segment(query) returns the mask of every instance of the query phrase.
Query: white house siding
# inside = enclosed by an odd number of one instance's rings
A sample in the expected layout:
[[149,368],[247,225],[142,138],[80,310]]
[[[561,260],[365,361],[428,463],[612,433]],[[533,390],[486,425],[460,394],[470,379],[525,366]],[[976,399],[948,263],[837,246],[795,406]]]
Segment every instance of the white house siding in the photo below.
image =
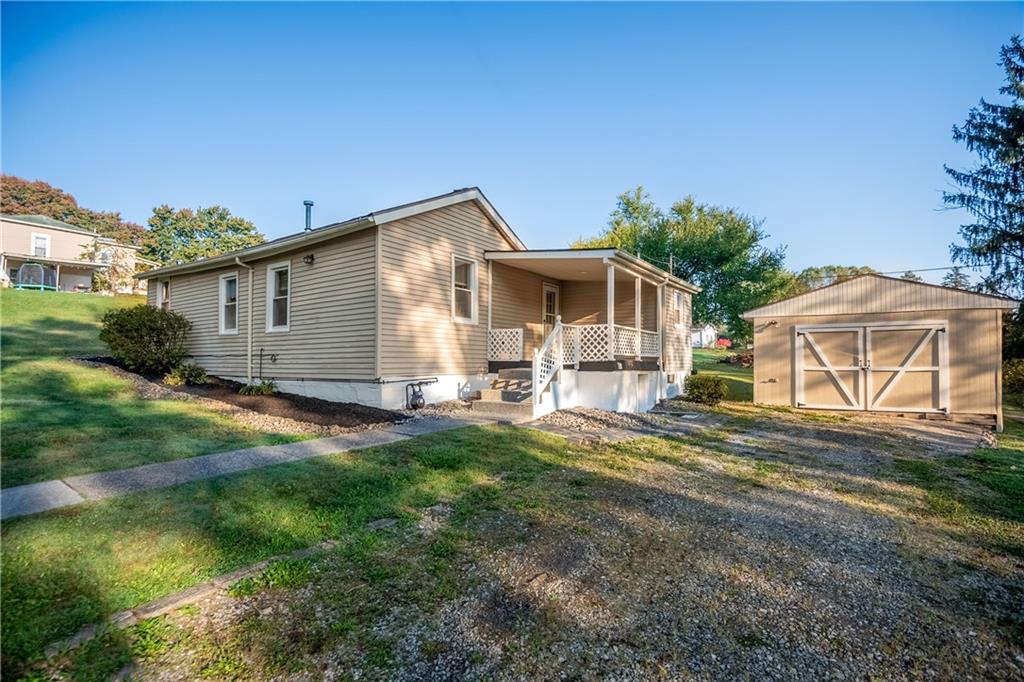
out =
[[[484,252],[488,250],[512,250],[512,246],[474,203],[464,202],[382,225],[381,356],[381,374],[385,377],[415,377],[445,375],[478,375],[487,371],[486,345],[489,283]],[[451,275],[453,254],[476,262],[478,281],[478,315],[476,324],[457,324],[452,318],[451,301],[452,292]]]
[[663,305],[665,316],[664,332],[665,336],[665,356],[663,365],[664,371],[685,376],[689,374],[692,367],[692,344],[690,336],[692,317],[692,297],[688,292],[681,291],[682,310],[677,310],[675,303],[675,290],[670,285],[663,288],[665,299]]

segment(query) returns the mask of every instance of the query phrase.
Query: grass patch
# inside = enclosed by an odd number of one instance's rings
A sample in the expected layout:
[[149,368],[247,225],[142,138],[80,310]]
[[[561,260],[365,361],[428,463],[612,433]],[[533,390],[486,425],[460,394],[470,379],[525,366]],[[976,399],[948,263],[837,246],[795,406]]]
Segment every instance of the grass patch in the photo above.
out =
[[303,439],[297,435],[265,433],[242,427],[230,419],[190,401],[138,399],[131,383],[102,369],[79,365],[65,359],[67,355],[103,354],[105,350],[98,338],[100,319],[107,310],[145,302],[141,297],[0,290],[3,324],[0,334],[3,392],[0,419],[4,440],[0,474],[4,487],[260,445],[278,444]]
[[[457,500],[464,495],[485,505],[496,503],[488,489],[497,474],[515,470],[520,476],[564,462],[566,449],[562,439],[532,431],[489,426],[424,437],[358,453],[329,456],[95,503],[57,512],[7,521],[3,524],[2,645],[4,676],[18,677],[40,658],[43,647],[111,614],[185,588],[222,573],[331,538],[344,539],[337,552],[364,568],[369,583],[393,578],[396,562],[378,562],[381,541],[363,531],[366,522],[383,517],[414,518],[419,500],[428,499],[456,500],[456,517],[467,510]],[[441,533],[426,557],[435,568],[449,565],[460,538]],[[262,582],[267,586],[285,584],[303,572],[288,564]]]
[[968,455],[951,457],[945,460],[898,457],[894,458],[894,467],[902,479],[909,481],[922,490],[927,512],[938,516],[965,532],[976,533],[1001,550],[1024,556],[1024,424],[1008,421],[1005,432],[999,435],[997,445],[991,448],[979,448]]
[[293,588],[298,587],[308,582],[311,572],[311,562],[308,558],[299,560],[284,560],[275,562],[259,575],[241,579],[229,588],[229,594],[237,598],[252,595],[267,589],[282,588]]
[[753,368],[745,368],[735,365],[720,362],[720,360],[731,353],[730,351],[700,348],[693,348],[693,366],[700,374],[704,374],[721,377],[725,380],[729,390],[727,401],[753,402]]

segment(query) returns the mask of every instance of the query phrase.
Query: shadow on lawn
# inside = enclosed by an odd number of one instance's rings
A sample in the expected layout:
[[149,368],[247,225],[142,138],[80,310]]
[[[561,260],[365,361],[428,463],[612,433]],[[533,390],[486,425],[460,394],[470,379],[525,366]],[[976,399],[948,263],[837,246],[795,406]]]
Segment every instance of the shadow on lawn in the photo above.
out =
[[3,376],[3,487],[85,473],[122,468],[243,447],[296,440],[293,436],[251,431],[195,403],[172,400],[144,400],[138,397],[130,383],[101,369],[76,365],[60,359],[42,359],[5,366]]
[[88,323],[52,316],[47,316],[33,319],[29,322],[15,325],[5,321],[0,332],[0,351],[2,351],[4,369],[22,362],[47,357],[60,357],[95,354],[105,351],[105,347],[98,337],[100,326],[98,319],[95,323]]
[[[48,641],[71,634],[82,624],[251,562],[334,537],[350,548],[366,537],[365,523],[388,516],[411,521],[418,511],[443,499],[455,507],[452,536],[398,541],[397,554],[365,557],[343,552],[344,571],[328,573],[283,616],[287,622],[248,630],[239,645],[245,656],[271,666],[268,675],[316,665],[317,655],[347,647],[384,671],[392,657],[412,658],[418,675],[430,678],[451,668],[427,650],[405,651],[374,627],[391,609],[411,609],[440,630],[435,636],[442,651],[452,642],[465,642],[483,661],[462,660],[465,669],[489,665],[493,674],[516,658],[515,648],[493,647],[494,637],[559,653],[565,670],[630,673],[628,661],[640,661],[641,674],[693,672],[713,654],[730,665],[724,675],[770,674],[762,648],[808,675],[842,666],[852,675],[883,674],[880,662],[863,658],[865,641],[899,658],[905,671],[972,659],[955,632],[969,625],[996,643],[1000,654],[1011,650],[995,621],[1008,605],[962,598],[962,577],[970,577],[980,566],[947,566],[947,584],[937,586],[916,571],[917,561],[946,562],[945,555],[906,557],[892,519],[830,497],[750,479],[749,472],[694,466],[681,453],[678,467],[651,470],[653,457],[629,460],[620,448],[568,446],[563,440],[522,428],[475,428],[426,437],[354,454],[329,457],[129,497],[5,525],[4,674],[22,674]],[[114,667],[135,655],[126,636],[105,641],[101,657]],[[842,472],[832,461],[793,464],[823,479]],[[452,583],[424,604],[434,573]],[[438,619],[441,611],[457,603],[469,611],[460,619]],[[591,654],[623,648],[631,653],[604,661]],[[1021,590],[1020,576],[986,577],[1003,581],[1008,589]],[[324,630],[324,610],[345,626]],[[425,544],[416,551],[401,549],[401,542]],[[671,455],[672,443],[649,441]],[[824,445],[830,429],[814,428]],[[34,534],[47,535],[46,543],[30,541]],[[869,622],[873,640],[860,632]]]

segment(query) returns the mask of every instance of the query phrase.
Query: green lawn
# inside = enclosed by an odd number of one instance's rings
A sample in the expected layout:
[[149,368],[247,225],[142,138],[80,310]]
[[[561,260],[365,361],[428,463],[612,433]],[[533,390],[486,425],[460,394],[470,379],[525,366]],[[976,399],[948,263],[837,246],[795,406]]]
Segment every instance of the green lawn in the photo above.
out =
[[693,367],[701,374],[708,374],[722,377],[727,382],[729,393],[728,400],[752,402],[753,398],[753,368],[742,368],[736,365],[719,362],[722,358],[732,353],[732,351],[712,349],[696,348],[693,351]]
[[[12,679],[30,673],[47,680],[57,670],[63,679],[105,679],[133,660],[144,663],[181,649],[195,667],[184,677],[245,678],[286,677],[317,669],[316,654],[341,648],[357,657],[354,666],[379,672],[391,665],[395,644],[375,626],[393,612],[429,614],[471,592],[481,574],[463,570],[471,555],[486,565],[501,548],[528,548],[542,535],[552,548],[541,552],[555,572],[573,564],[575,554],[554,549],[592,542],[606,560],[621,588],[649,579],[656,591],[666,584],[660,558],[677,545],[688,556],[697,518],[711,532],[729,532],[736,499],[763,500],[754,508],[789,519],[790,503],[807,504],[808,489],[859,504],[870,492],[886,505],[864,513],[882,513],[899,503],[891,523],[903,523],[916,514],[936,514],[949,522],[952,536],[1020,555],[1023,438],[1017,427],[1000,437],[1000,447],[948,463],[906,448],[894,472],[884,465],[874,475],[907,480],[925,495],[941,483],[944,507],[920,510],[916,495],[894,498],[887,486],[852,489],[842,466],[787,443],[790,431],[811,429],[824,444],[847,432],[846,427],[745,407],[743,412],[716,411],[722,425],[692,438],[647,438],[625,443],[570,444],[555,436],[509,426],[473,427],[358,452],[333,455],[105,501],[7,522],[3,526],[2,637],[3,675]],[[43,647],[113,614],[256,561],[326,540],[338,539],[338,548],[320,560],[289,561],[230,590],[235,599],[263,592],[288,594],[315,580],[320,585],[297,613],[251,614],[238,628],[182,630],[180,622],[199,615],[198,606],[111,633],[50,664],[43,662]],[[719,506],[696,502],[692,513],[673,515],[649,502],[660,498],[650,476],[655,470],[682,486],[692,485],[719,501],[721,517],[703,518]],[[424,509],[442,501],[452,506],[452,520],[434,535],[417,534],[414,526]],[[751,428],[780,434],[756,456],[731,454],[730,447]],[[542,610],[535,617],[550,628],[530,636],[562,638],[568,626]],[[740,542],[754,553],[744,559],[766,571],[763,542]],[[399,519],[394,530],[367,531],[366,522],[387,517]],[[838,532],[827,520],[812,519],[824,534]],[[791,519],[781,524],[776,542],[785,543]],[[947,514],[949,505],[971,508],[971,514]],[[776,494],[792,499],[772,513]],[[688,600],[674,593],[662,609]],[[862,447],[878,447],[868,433]],[[536,638],[538,651],[552,642]],[[592,525],[604,515],[609,525]],[[926,532],[940,531],[929,521]],[[554,614],[561,606],[548,600]]]
[[64,511],[8,521],[3,524],[2,641],[3,677],[22,675],[26,663],[38,659],[46,644],[74,633],[81,626],[249,563],[330,538],[343,538],[349,546],[360,544],[366,522],[382,517],[415,518],[416,511],[442,499],[453,500],[502,474],[505,484],[526,485],[540,471],[566,460],[565,440],[533,431],[496,427],[465,429],[351,454],[340,454],[84,505]]
[[121,468],[239,448],[298,440],[294,435],[264,433],[241,427],[229,419],[191,402],[168,400],[142,400],[137,398],[130,383],[103,370],[79,365],[66,359],[71,355],[103,354],[106,350],[98,338],[101,315],[113,308],[143,303],[143,297],[4,290],[0,291],[0,379],[3,391],[0,406],[0,426],[3,432],[3,457],[0,469],[3,487],[79,474]]

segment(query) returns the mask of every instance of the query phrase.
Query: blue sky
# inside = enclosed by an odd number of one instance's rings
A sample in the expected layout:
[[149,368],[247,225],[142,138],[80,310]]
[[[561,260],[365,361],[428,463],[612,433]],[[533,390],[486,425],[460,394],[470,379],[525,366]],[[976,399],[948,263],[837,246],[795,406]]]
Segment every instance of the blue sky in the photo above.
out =
[[962,214],[940,211],[944,164],[965,165],[973,160],[949,135],[981,96],[995,98],[1003,76],[996,63],[1000,45],[1024,27],[1023,4],[306,4],[43,4],[2,4],[2,171],[59,185],[93,209],[114,210],[143,224],[155,205],[225,205],[272,237],[302,229],[302,199],[315,199],[314,220],[320,224],[469,185],[479,185],[531,248],[557,247],[601,229],[618,193],[642,183],[663,206],[687,194],[764,218],[771,245],[785,244],[790,268],[832,263],[868,264],[882,270],[944,266]]

